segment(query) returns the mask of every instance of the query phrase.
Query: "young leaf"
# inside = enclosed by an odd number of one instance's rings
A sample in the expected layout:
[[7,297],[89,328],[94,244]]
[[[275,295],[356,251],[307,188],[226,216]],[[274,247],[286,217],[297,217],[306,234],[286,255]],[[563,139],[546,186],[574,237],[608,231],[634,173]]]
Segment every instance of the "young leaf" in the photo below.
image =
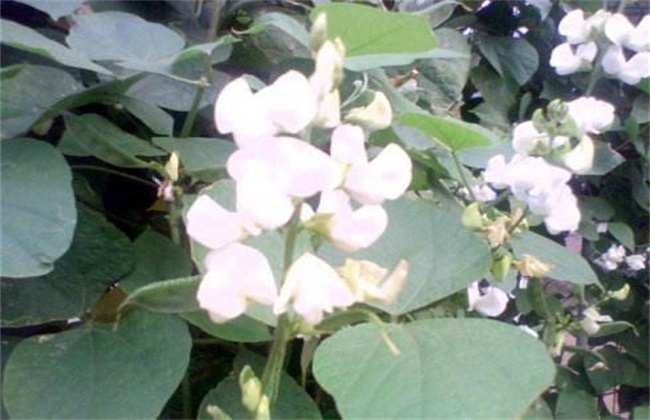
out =
[[160,281],[148,284],[137,289],[129,295],[122,305],[122,308],[133,306],[141,307],[153,312],[166,313],[179,313],[199,310],[199,306],[196,297],[197,291],[201,280],[200,276],[192,276],[190,277]]

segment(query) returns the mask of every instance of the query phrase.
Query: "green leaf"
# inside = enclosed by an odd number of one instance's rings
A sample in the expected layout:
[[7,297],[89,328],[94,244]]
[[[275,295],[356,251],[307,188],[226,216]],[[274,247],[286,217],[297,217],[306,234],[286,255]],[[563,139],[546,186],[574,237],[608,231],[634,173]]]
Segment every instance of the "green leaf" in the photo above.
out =
[[271,341],[273,337],[270,334],[266,325],[249,317],[244,315],[225,323],[215,323],[209,317],[206,311],[200,311],[188,312],[180,314],[180,316],[209,335],[221,338],[228,341],[245,343],[264,342]]
[[637,420],[642,420],[650,418],[650,406],[646,405],[644,406],[638,406],[633,409],[632,418],[632,419]]
[[1,138],[10,138],[25,132],[45,113],[60,100],[83,90],[83,87],[66,72],[61,70],[48,67],[26,65],[4,69],[1,74],[2,86],[0,92]]
[[0,20],[0,31],[2,34],[1,43],[24,51],[26,51],[49,58],[69,67],[78,68],[89,70],[102,74],[113,75],[110,71],[105,68],[94,63],[86,56],[82,52],[69,49],[64,45],[54,41],[29,28],[8,20]]
[[174,123],[172,116],[155,105],[139,99],[126,96],[122,96],[118,99],[126,109],[129,112],[137,118],[156,134],[168,135],[172,135]]
[[530,79],[537,69],[539,64],[539,57],[536,49],[532,46],[523,38],[502,37],[488,36],[482,36],[478,38],[478,45],[480,50],[483,55],[497,72],[505,79],[506,83],[513,82],[518,86],[524,85]]
[[[144,77],[128,90],[127,95],[164,108],[176,111],[190,111],[195,97],[197,87],[182,81],[176,80],[160,75],[152,74]],[[205,91],[199,105],[199,109],[212,104],[213,98],[215,98],[218,90],[227,82],[225,74],[216,73],[212,78],[210,86]]]
[[358,71],[377,67],[410,64],[414,59],[431,57],[438,43],[436,38],[432,31],[426,18],[404,13],[394,13],[358,4],[331,3],[318,7],[311,13],[312,22],[321,14],[325,14],[327,18],[327,35],[329,39],[340,38],[346,46],[346,53],[345,67],[351,70]]
[[223,176],[229,156],[237,149],[233,142],[221,139],[209,138],[172,138],[158,137],[153,139],[154,144],[170,152],[178,152],[180,160],[182,164],[184,173],[197,177],[203,180],[214,181],[219,177]]
[[567,281],[576,284],[598,284],[599,282],[595,273],[586,260],[581,256],[549,239],[532,232],[527,232],[519,236],[512,238],[510,242],[516,257],[521,258],[526,254],[537,257],[541,262],[553,265],[553,267],[546,277],[561,281]]
[[101,160],[116,166],[125,167],[138,167],[149,168],[151,164],[137,158],[136,156],[160,156],[166,153],[145,141],[124,131],[102,116],[95,114],[85,114],[78,116],[70,115],[65,118],[67,128],[58,146],[64,154],[74,156],[94,156]]
[[628,250],[633,252],[635,249],[635,236],[633,231],[626,223],[622,222],[612,222],[607,224],[608,230],[617,241],[628,249]]
[[370,260],[387,268],[393,268],[402,258],[409,262],[408,279],[396,302],[389,306],[381,308],[394,315],[401,314],[426,305],[450,295],[464,288],[473,281],[484,276],[487,272],[491,263],[491,257],[487,246],[474,234],[462,226],[458,218],[440,210],[429,203],[419,200],[402,199],[384,204],[389,216],[389,225],[383,236],[370,248],[347,255],[327,243],[318,252],[336,265],[342,264],[345,258],[365,259]]
[[7,365],[3,383],[4,401],[11,418],[156,418],[181,380],[189,363],[191,340],[185,323],[175,317],[138,312],[121,321],[116,330],[109,324],[95,324],[53,335],[36,336],[23,341],[13,351]]
[[478,319],[437,319],[417,321],[403,325],[387,325],[385,333],[399,351],[399,356],[390,351],[380,329],[373,325],[365,324],[341,330],[323,342],[316,351],[313,368],[314,374],[320,385],[335,398],[340,415],[345,418],[519,418],[527,408],[553,381],[555,368],[542,343],[515,327],[498,322]]
[[1,275],[5,277],[25,277],[42,275],[52,271],[54,262],[64,254],[71,244],[77,218],[71,181],[72,177],[70,169],[62,155],[53,147],[45,142],[25,138],[1,141],[0,146],[2,158],[0,174],[1,198],[3,202],[1,224],[2,228],[1,267]]
[[62,17],[70,15],[77,9],[83,5],[86,0],[68,0],[62,1],[40,0],[17,0],[21,3],[27,4],[32,7],[42,11],[46,13],[55,20],[57,20]]
[[456,152],[466,148],[491,146],[491,145],[498,142],[490,132],[477,125],[463,122],[452,118],[438,117],[423,114],[409,113],[401,116],[399,122],[404,125],[416,128],[422,131],[434,140],[443,145],[451,151]]
[[146,229],[133,243],[134,252],[137,257],[134,268],[120,281],[120,285],[126,292],[132,292],[136,289],[154,282],[191,276],[193,267],[191,259],[181,247],[175,244],[167,237],[150,229]]
[[199,285],[201,280],[200,276],[192,276],[183,278],[167,280],[151,283],[141,287],[132,292],[123,303],[122,307],[134,306],[141,307],[153,312],[164,313],[179,313],[199,310],[199,306],[196,296]]
[[559,393],[555,409],[554,418],[559,420],[590,419],[596,419],[600,417],[598,411],[596,397],[582,390],[564,390]]
[[[207,393],[201,404],[198,415],[198,419],[212,419],[205,409],[210,405],[217,405],[233,419],[250,418],[249,414],[241,403],[241,392],[238,380],[239,374],[242,368],[247,365],[251,366],[257,377],[261,378],[265,363],[265,359],[254,353],[246,351],[239,354],[235,360],[233,373],[220,382],[217,387]],[[320,419],[321,415],[316,405],[305,391],[287,373],[282,373],[277,402],[271,409],[271,418],[284,419]]]
[[184,39],[176,32],[160,24],[148,22],[138,16],[128,13],[111,11],[74,16],[72,26],[66,41],[71,48],[81,52],[93,60],[106,60],[117,61],[123,64],[130,62],[149,62],[163,59],[182,50],[185,44]]
[[628,355],[620,352],[611,345],[607,345],[597,351],[606,360],[603,362],[594,357],[590,356],[584,357],[584,368],[590,383],[599,395],[622,384],[638,387],[648,387],[648,373],[647,369],[643,369],[635,360]]
[[[108,286],[117,280],[132,268],[134,251],[128,238],[105,219],[103,215],[79,206],[78,221],[71,247],[65,255],[56,261],[53,271],[45,276],[23,279],[13,279],[3,278],[0,282],[2,294],[2,326],[15,327],[36,324],[82,316],[106,290]],[[3,213],[3,223],[7,220]],[[3,250],[7,246],[3,242]],[[2,240],[7,241],[6,235]]]
[[284,13],[274,12],[265,12],[255,19],[255,25],[262,25],[262,27],[273,26],[295,39],[303,47],[308,51],[310,50],[309,39],[310,41],[310,35],[303,25],[302,25],[294,18]]

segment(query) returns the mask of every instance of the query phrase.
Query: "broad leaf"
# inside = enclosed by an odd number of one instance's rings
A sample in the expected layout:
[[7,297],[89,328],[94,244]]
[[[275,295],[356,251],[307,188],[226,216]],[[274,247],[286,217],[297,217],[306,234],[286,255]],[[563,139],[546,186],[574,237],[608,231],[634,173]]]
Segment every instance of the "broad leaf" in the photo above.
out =
[[[234,419],[250,418],[250,415],[241,403],[241,392],[238,380],[239,374],[245,365],[251,366],[257,377],[261,377],[264,367],[265,359],[251,352],[247,351],[239,354],[235,360],[233,373],[220,382],[217,387],[206,394],[201,404],[198,415],[198,419],[212,419],[207,410],[208,405],[216,405]],[[321,418],[318,408],[314,402],[304,390],[287,374],[283,372],[280,384],[277,403],[271,410],[271,418],[284,419],[317,419]]]
[[477,125],[450,118],[437,117],[421,114],[410,113],[402,115],[399,120],[401,124],[418,129],[422,131],[434,140],[442,144],[451,151],[456,152],[468,148],[487,146],[498,143],[493,134]]
[[[152,74],[146,76],[129,89],[127,95],[164,108],[176,111],[189,111],[196,95],[197,87],[193,85],[169,78],[161,75]],[[206,90],[202,97],[199,107],[200,109],[206,106],[212,105],[218,90],[228,81],[225,75],[217,73],[212,78],[210,86]]]
[[112,74],[109,70],[92,62],[89,58],[80,51],[72,50],[64,45],[54,41],[29,28],[8,20],[0,20],[0,31],[2,35],[0,42],[18,49],[26,51],[49,58],[69,67],[79,68],[89,70],[108,75]]
[[129,112],[143,123],[154,133],[164,135],[172,135],[173,131],[174,123],[172,116],[155,105],[138,99],[126,96],[121,96],[119,100],[126,109]]
[[400,353],[391,352],[379,329],[375,325],[365,324],[341,330],[322,343],[315,353],[313,371],[320,385],[335,398],[339,412],[346,418],[519,418],[529,406],[553,381],[555,368],[542,343],[515,327],[494,321],[475,319],[438,319],[417,321],[403,325],[388,325],[385,333]]
[[395,315],[407,312],[448,296],[464,288],[471,282],[484,276],[492,262],[488,248],[476,235],[465,228],[456,217],[439,210],[432,204],[422,201],[403,199],[384,204],[389,216],[389,225],[383,236],[370,248],[350,254],[345,254],[327,243],[318,252],[335,265],[343,264],[344,258],[367,259],[389,269],[393,267],[402,259],[406,259],[409,264],[408,278],[403,290],[394,304],[382,308]]
[[567,281],[577,284],[590,284],[599,283],[597,276],[588,263],[583,257],[549,239],[532,232],[527,232],[519,236],[512,238],[510,242],[514,251],[516,257],[520,258],[527,254],[535,257],[544,263],[551,264],[553,267],[546,276],[556,280]]
[[[131,269],[133,262],[133,248],[127,237],[112,225],[99,213],[80,207],[77,225],[71,247],[65,255],[56,261],[53,271],[45,276],[23,279],[11,279],[5,278],[0,281],[2,293],[2,326],[14,327],[39,324],[55,320],[63,320],[82,316],[105,291],[113,283]],[[7,220],[3,213],[3,223]]]
[[67,38],[67,43],[74,49],[83,53],[94,60],[108,60],[122,62],[149,62],[159,60],[181,51],[185,44],[184,39],[176,32],[162,25],[149,22],[135,15],[128,13],[111,11],[74,16],[74,23]]
[[345,65],[348,69],[358,71],[376,67],[395,65],[405,65],[419,58],[431,57],[438,43],[436,38],[432,31],[426,18],[404,13],[394,13],[362,5],[345,3],[329,3],[315,9],[312,13],[312,22],[319,15],[324,13],[327,17],[327,35],[329,39],[340,38],[346,46],[346,56]]
[[28,131],[34,123],[54,105],[61,100],[83,90],[82,86],[71,76],[65,71],[49,67],[27,65],[3,69],[1,74],[2,82],[2,88],[0,92],[1,138],[10,138]]
[[586,175],[604,175],[606,174],[624,162],[625,158],[613,149],[609,143],[596,140],[594,142],[595,147],[593,167]]
[[54,262],[66,252],[72,242],[77,216],[71,182],[72,176],[70,169],[62,155],[48,143],[25,138],[1,141],[0,146],[2,161],[0,167],[0,179],[2,204],[2,246],[1,275],[5,277],[25,277],[42,275],[52,271]]
[[514,82],[518,86],[525,84],[532,76],[538,68],[539,60],[537,50],[532,46],[523,38],[500,37],[490,36],[479,37],[478,46],[483,55],[497,72],[508,82]]
[[64,154],[74,156],[94,156],[101,160],[116,166],[127,167],[150,167],[150,164],[138,158],[137,156],[156,156],[165,155],[163,151],[151,145],[145,141],[122,130],[107,119],[97,114],[85,114],[80,116],[69,115],[65,118],[67,129],[58,146]]
[[192,274],[192,262],[188,255],[180,246],[173,243],[168,237],[147,228],[133,243],[134,252],[137,257],[134,268],[120,281],[120,286],[129,293],[140,287],[159,281],[187,277]]
[[121,321],[117,328],[110,324],[100,324],[90,325],[58,334],[33,337],[21,342],[13,351],[6,367],[3,384],[4,402],[12,418],[156,418],[180,382],[188,365],[191,347],[191,340],[185,323],[175,317],[151,314],[142,311],[134,314]]

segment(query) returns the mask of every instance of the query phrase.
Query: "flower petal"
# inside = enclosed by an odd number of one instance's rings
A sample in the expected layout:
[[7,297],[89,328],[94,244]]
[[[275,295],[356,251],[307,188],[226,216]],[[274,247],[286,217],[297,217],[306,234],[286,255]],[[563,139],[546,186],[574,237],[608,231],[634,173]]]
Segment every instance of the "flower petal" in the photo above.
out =
[[187,214],[187,232],[190,237],[203,245],[213,249],[218,249],[228,244],[245,238],[248,234],[241,222],[240,216],[233,212],[228,211],[208,196],[206,195],[200,195],[191,206]]

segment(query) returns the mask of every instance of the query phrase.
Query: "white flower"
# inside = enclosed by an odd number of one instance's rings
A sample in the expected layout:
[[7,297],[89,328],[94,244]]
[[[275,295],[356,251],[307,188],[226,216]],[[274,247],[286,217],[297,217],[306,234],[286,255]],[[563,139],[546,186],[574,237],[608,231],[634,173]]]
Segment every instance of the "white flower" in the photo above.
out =
[[643,270],[646,266],[646,259],[645,255],[641,254],[634,254],[636,255],[632,255],[625,257],[625,261],[630,269],[634,271],[636,271]]
[[320,323],[324,313],[331,313],[336,308],[342,308],[352,305],[356,299],[347,286],[334,269],[324,261],[310,253],[305,253],[292,264],[287,272],[285,282],[281,289],[279,297],[274,306],[274,312],[277,316],[287,311],[290,306],[309,323],[313,325]]
[[571,44],[577,44],[585,42],[589,39],[591,28],[587,20],[584,19],[584,12],[580,9],[575,9],[565,15],[558,25],[558,32],[567,38],[567,42]]
[[490,182],[497,188],[509,187],[517,199],[526,202],[532,212],[544,217],[544,221],[549,232],[555,234],[561,231],[571,231],[577,229],[580,218],[580,212],[577,206],[577,200],[567,184],[571,176],[570,172],[547,163],[543,158],[515,155],[507,165],[503,155],[497,155],[489,160],[484,175],[485,182]]
[[191,206],[187,214],[187,225],[186,227],[188,235],[198,242],[207,247],[214,250],[219,249],[228,244],[244,239],[250,235],[258,235],[261,231],[253,225],[247,222],[245,218],[238,214],[227,210],[219,204],[206,195],[200,195]]
[[384,232],[388,224],[388,217],[386,211],[379,205],[364,205],[357,209],[353,209],[349,197],[344,191],[338,190],[334,191],[324,191],[321,195],[317,214],[322,215],[328,215],[327,225],[327,235],[337,247],[347,252],[351,252],[371,246]]
[[254,94],[245,79],[239,78],[226,85],[219,95],[215,105],[215,120],[218,130],[223,134],[232,133],[239,147],[255,146],[260,139],[280,133],[296,133],[308,125],[317,114],[317,103],[306,77],[293,69],[281,76],[272,84]]
[[505,311],[509,300],[508,294],[496,287],[492,286],[488,286],[484,288],[480,288],[478,280],[470,284],[467,289],[468,305],[468,310],[478,312],[483,315],[492,317],[496,317]]
[[590,69],[592,62],[596,56],[597,52],[597,45],[593,42],[589,42],[575,47],[575,53],[572,46],[568,43],[564,43],[557,46],[552,51],[549,63],[556,71],[557,75],[566,75],[581,71]]
[[591,170],[593,164],[595,149],[593,141],[588,135],[583,135],[578,145],[568,152],[561,156],[561,160],[563,164],[577,174],[585,174]]
[[600,133],[614,122],[615,114],[615,110],[614,106],[607,102],[596,99],[592,97],[581,97],[577,99],[566,103],[569,115],[574,119],[578,127],[580,134],[585,133]]
[[518,328],[530,335],[536,338],[539,338],[539,334],[534,330],[526,325],[519,325]]
[[607,37],[615,44],[619,46],[625,47],[638,52],[650,50],[650,16],[646,15],[635,28],[623,14],[617,13],[608,18],[604,27],[604,31]]
[[343,187],[354,199],[364,204],[381,204],[385,199],[394,200],[403,194],[410,184],[412,164],[408,154],[399,146],[392,143],[385,147],[370,163],[364,146],[364,134],[360,127],[352,125],[341,125],[333,131],[331,145],[331,156],[342,165],[346,167],[346,175]]
[[534,126],[533,121],[526,121],[515,126],[513,133],[513,137],[512,144],[513,148],[516,152],[524,155],[528,155],[538,153],[544,154],[550,148],[551,142],[549,136],[545,133],[538,131]]
[[364,107],[355,108],[349,111],[346,117],[346,121],[355,124],[362,125],[372,130],[377,130],[389,127],[392,121],[392,110],[390,102],[383,92],[377,90],[371,103]]
[[638,83],[641,79],[650,77],[650,52],[640,52],[635,54],[630,60],[626,60],[621,47],[616,45],[611,45],[603,56],[602,65],[605,72],[616,77],[627,84],[634,85]]
[[614,245],[609,246],[608,250],[595,260],[594,262],[603,268],[604,270],[609,271],[615,270],[625,259],[626,253],[625,248],[621,245]]
[[599,322],[611,322],[614,320],[609,316],[605,315],[601,315],[595,307],[589,307],[582,312],[584,317],[581,323],[581,325],[587,334],[592,335],[597,333],[600,329]]
[[241,149],[232,154],[227,163],[227,168],[230,175],[237,183],[237,211],[266,229],[275,229],[288,221],[293,211],[293,198],[306,198],[324,190],[330,190],[340,185],[342,175],[340,169],[330,156],[304,141],[289,137],[274,137],[260,143],[255,147]]
[[220,323],[233,319],[244,313],[250,303],[255,302],[266,305],[273,305],[277,297],[277,289],[270,266],[264,254],[253,248],[237,243],[232,243],[218,250],[212,251],[206,256],[205,263],[207,270],[198,289],[197,297],[200,307],[208,311],[211,319],[215,322]]
[[[496,199],[496,194],[486,183],[481,185],[477,185],[471,186],[471,190],[474,198],[479,202],[488,202]],[[464,187],[459,190],[460,194],[465,198],[469,200],[473,197],[465,187]]]

